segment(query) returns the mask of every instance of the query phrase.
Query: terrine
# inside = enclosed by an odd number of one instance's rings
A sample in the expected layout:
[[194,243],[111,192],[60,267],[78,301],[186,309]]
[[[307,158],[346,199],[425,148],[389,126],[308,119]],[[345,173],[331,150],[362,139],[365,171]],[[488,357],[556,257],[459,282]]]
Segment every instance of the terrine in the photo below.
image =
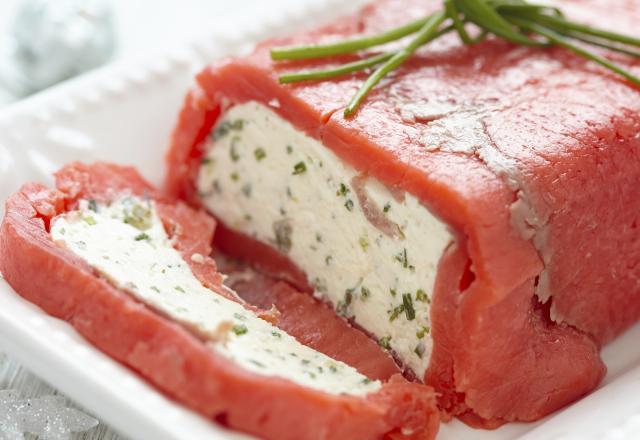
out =
[[[331,304],[337,313],[368,332],[413,375],[438,389],[442,410],[476,425],[494,426],[505,421],[533,421],[591,391],[606,374],[599,348],[640,318],[640,246],[638,220],[640,209],[640,92],[616,76],[560,48],[543,49],[517,46],[495,38],[473,46],[463,46],[454,35],[420,50],[372,92],[355,116],[345,119],[342,110],[367,76],[361,72],[327,81],[284,85],[277,82],[280,74],[344,63],[344,57],[318,61],[273,62],[268,53],[272,47],[338,40],[347,36],[374,33],[424,16],[442,2],[419,0],[378,1],[356,14],[310,32],[263,42],[251,56],[226,60],[203,69],[185,100],[167,157],[167,191],[208,210],[221,222],[214,241],[224,251],[242,258]],[[637,36],[638,2],[562,1],[563,10],[581,20]],[[628,57],[616,56],[631,72],[640,70]]]
[[[57,190],[38,184],[27,184],[7,201],[5,217],[0,230],[0,269],[7,282],[20,294],[50,314],[70,322],[89,342],[142,375],[170,396],[205,415],[228,426],[268,439],[324,439],[328,438],[371,439],[432,439],[440,422],[433,391],[423,385],[409,383],[398,374],[385,383],[370,379],[351,367],[304,345],[274,324],[278,314],[250,306],[224,285],[209,254],[214,222],[208,215],[167,199],[130,168],[98,163],[88,166],[77,163],[67,166],[57,173]],[[340,337],[349,338],[349,330]]]

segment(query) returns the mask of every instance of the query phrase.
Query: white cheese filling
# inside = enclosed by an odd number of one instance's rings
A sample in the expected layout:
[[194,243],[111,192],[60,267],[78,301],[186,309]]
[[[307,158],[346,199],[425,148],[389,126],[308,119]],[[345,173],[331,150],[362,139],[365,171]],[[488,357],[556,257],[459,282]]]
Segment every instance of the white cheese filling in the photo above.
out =
[[446,225],[434,217],[416,198],[409,194],[393,194],[377,180],[360,178],[357,171],[316,140],[301,132],[266,107],[255,101],[231,107],[222,117],[208,139],[197,183],[199,193],[207,208],[229,227],[277,248],[305,272],[316,294],[332,304],[338,313],[351,319],[378,338],[381,346],[391,350],[421,378],[427,368],[432,347],[430,332],[430,305],[438,263],[444,250],[453,239]]
[[380,381],[371,381],[351,367],[303,345],[291,336],[246,309],[240,304],[217,294],[200,283],[180,254],[172,245],[156,212],[154,203],[133,197],[125,197],[108,206],[86,201],[80,204],[80,209],[56,218],[51,229],[52,238],[83,259],[116,287],[126,291],[136,298],[174,320],[195,330],[206,338],[211,349],[242,367],[257,374],[284,378],[304,386],[335,394],[364,395],[380,388]]

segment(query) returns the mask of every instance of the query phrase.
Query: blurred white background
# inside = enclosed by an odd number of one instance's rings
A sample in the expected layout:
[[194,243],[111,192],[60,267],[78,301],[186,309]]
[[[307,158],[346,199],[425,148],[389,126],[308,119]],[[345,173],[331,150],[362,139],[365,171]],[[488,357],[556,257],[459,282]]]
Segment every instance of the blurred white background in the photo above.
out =
[[[166,48],[175,46],[204,34],[223,19],[226,23],[231,23],[235,20],[240,20],[248,15],[259,16],[269,13],[274,10],[283,10],[301,7],[305,0],[124,0],[92,0],[108,5],[113,14],[113,25],[116,47],[111,60],[119,60],[162,52]],[[15,28],[15,19],[17,11],[26,3],[33,0],[0,0],[0,67],[7,64],[7,54],[11,41],[12,32]],[[21,98],[10,90],[10,85],[0,82],[0,107]],[[48,6],[66,2],[66,0],[41,0],[47,2]]]

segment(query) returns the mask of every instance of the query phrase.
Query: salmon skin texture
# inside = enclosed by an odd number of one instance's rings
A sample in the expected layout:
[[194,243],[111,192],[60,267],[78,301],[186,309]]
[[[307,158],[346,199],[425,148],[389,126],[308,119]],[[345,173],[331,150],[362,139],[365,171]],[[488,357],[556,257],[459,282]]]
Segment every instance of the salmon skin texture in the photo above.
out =
[[130,168],[102,163],[87,165],[73,163],[56,173],[57,190],[34,183],[27,184],[7,200],[5,217],[0,230],[0,268],[6,281],[22,296],[54,316],[67,321],[90,342],[112,357],[134,370],[169,396],[206,416],[230,427],[267,439],[432,439],[438,430],[439,416],[433,391],[422,385],[409,383],[396,374],[378,391],[363,398],[319,392],[280,378],[260,376],[244,370],[207,348],[202,340],[176,323],[158,314],[101,278],[82,260],[69,251],[54,244],[48,231],[52,218],[76,207],[79,199],[92,199],[107,203],[123,193],[153,198],[165,228],[199,280],[206,286],[224,295],[214,260],[208,257],[195,264],[189,257],[195,253],[208,256],[215,223],[206,213],[168,200]]
[[[319,140],[345,162],[390,187],[411,193],[455,231],[458,237],[440,261],[432,310],[434,349],[425,381],[438,389],[442,409],[476,426],[493,427],[507,421],[534,421],[592,391],[606,373],[598,350],[640,318],[640,196],[640,92],[622,79],[561,48],[525,48],[494,38],[473,46],[463,46],[454,34],[423,48],[370,95],[353,118],[344,119],[342,110],[366,77],[362,72],[327,81],[279,85],[278,74],[328,66],[351,58],[276,63],[270,60],[268,48],[372,33],[408,22],[440,7],[441,1],[391,0],[373,3],[358,13],[304,34],[265,41],[248,57],[224,60],[203,70],[185,100],[167,156],[169,169],[165,185],[169,192],[198,206],[195,182],[206,136],[226,106],[252,101],[262,103],[304,133]],[[579,21],[638,36],[640,1],[577,0],[558,2],[567,15]],[[293,263],[266,246],[223,228],[214,239],[224,249],[307,289],[306,278]],[[640,63],[621,54],[604,54],[638,74]]]

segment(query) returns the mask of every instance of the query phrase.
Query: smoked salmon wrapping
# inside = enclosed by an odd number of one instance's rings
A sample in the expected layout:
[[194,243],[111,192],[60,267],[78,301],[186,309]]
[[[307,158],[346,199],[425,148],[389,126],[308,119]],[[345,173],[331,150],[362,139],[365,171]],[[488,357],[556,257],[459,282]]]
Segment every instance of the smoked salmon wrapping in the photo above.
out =
[[[78,207],[80,200],[91,200],[93,204],[109,203],[122,195],[143,197],[154,202],[162,222],[174,245],[199,281],[218,295],[240,301],[224,287],[214,261],[208,257],[215,224],[211,217],[180,202],[171,202],[138,175],[134,169],[102,163],[87,165],[73,163],[56,173],[56,190],[34,183],[26,184],[6,202],[6,212],[0,231],[0,269],[7,282],[21,295],[54,316],[67,321],[92,344],[141,375],[169,396],[210,418],[229,426],[267,439],[320,439],[333,438],[366,439],[432,439],[437,432],[439,417],[433,392],[423,385],[411,384],[397,374],[375,392],[362,396],[331,394],[303,386],[282,378],[254,374],[208,348],[201,337],[119,289],[93,269],[87,262],[53,240],[49,230],[58,217]],[[381,361],[367,371],[373,378],[390,377],[394,372],[383,355],[377,354]],[[336,328],[343,345],[356,344],[365,347],[356,331],[345,326]],[[325,340],[318,348],[332,355],[341,351]],[[361,348],[361,357],[376,359],[375,347]]]
[[[244,111],[244,127],[268,127],[257,117],[248,120],[249,110],[294,131],[309,144],[316,142],[360,176],[377,181],[392,194],[416,197],[422,209],[444,224],[452,237],[438,259],[429,312],[432,347],[426,370],[413,373],[437,390],[441,409],[474,425],[490,427],[509,421],[533,421],[577,399],[596,387],[606,372],[598,350],[640,318],[640,244],[638,228],[640,208],[640,92],[613,75],[559,48],[543,49],[524,48],[494,38],[473,46],[464,46],[453,36],[423,48],[373,91],[352,119],[342,116],[347,102],[367,77],[361,72],[326,81],[279,84],[280,74],[335,66],[349,58],[288,62],[272,61],[268,52],[271,47],[339,40],[355,35],[376,33],[422,17],[442,4],[436,0],[377,1],[360,12],[310,32],[263,42],[250,56],[222,61],[203,69],[185,100],[167,157],[169,193],[210,210],[221,222],[214,241],[225,251],[295,284],[299,289],[323,293],[300,257],[289,257],[295,246],[274,222],[275,239],[260,239],[260,227],[243,226],[269,215],[270,201],[255,196],[267,183],[242,187],[247,200],[254,200],[247,222],[229,212],[210,207],[202,186],[203,166],[216,166],[213,159],[232,164],[248,160],[264,165],[285,146],[272,138],[255,139],[243,134],[243,123],[235,123],[224,115]],[[573,17],[637,36],[640,5],[636,2],[575,1],[562,2],[563,9]],[[286,168],[287,193],[291,199],[311,187],[294,187],[295,182],[323,165],[314,159]],[[381,321],[418,320],[411,307],[426,296],[419,293],[382,312]],[[248,178],[225,167],[213,182],[212,194]],[[345,302],[330,301],[340,313],[356,294],[370,303],[379,292],[347,290]],[[338,202],[345,216],[367,206],[364,198]],[[323,210],[334,209],[318,200],[317,212],[308,216],[309,235]],[[356,183],[331,189],[339,197],[357,192]],[[624,56],[607,54],[637,73],[640,68]],[[407,267],[407,250],[397,258],[399,270]],[[243,141],[260,147],[243,156]],[[232,145],[229,152],[215,156],[224,143]],[[415,351],[422,360],[424,349],[418,344]],[[277,163],[268,176],[278,177]],[[366,319],[356,312],[348,318]],[[295,215],[288,208],[282,218]],[[367,242],[366,251],[376,248]]]

